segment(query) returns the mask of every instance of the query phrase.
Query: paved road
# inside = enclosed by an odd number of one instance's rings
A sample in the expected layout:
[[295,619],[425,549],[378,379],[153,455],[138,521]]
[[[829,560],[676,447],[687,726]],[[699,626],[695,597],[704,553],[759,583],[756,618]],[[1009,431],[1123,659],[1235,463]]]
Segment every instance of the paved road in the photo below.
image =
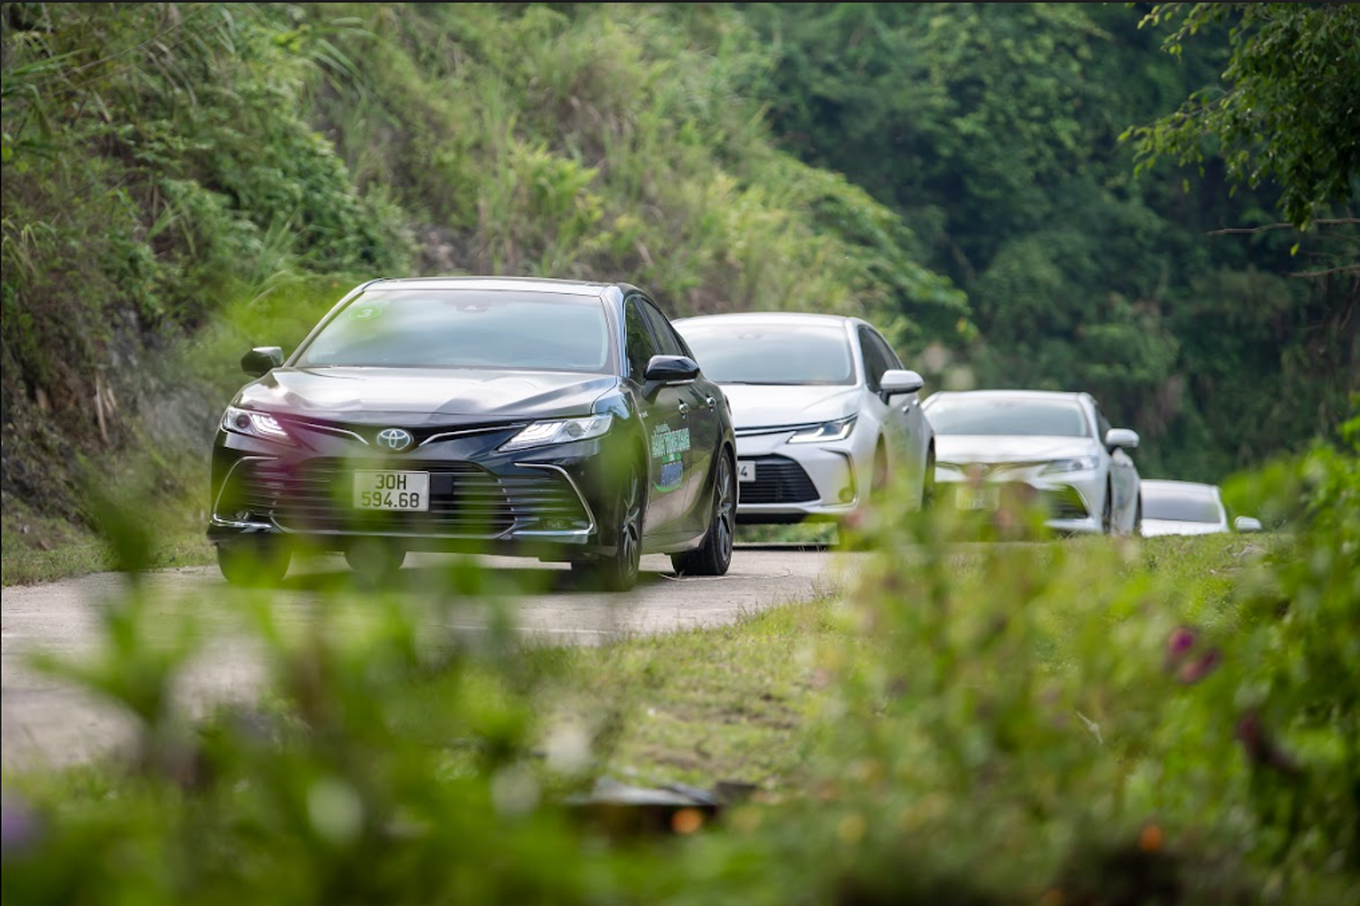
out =
[[[492,570],[484,575],[495,587],[462,597],[452,610],[452,628],[478,634],[499,614],[508,615],[517,631],[534,640],[567,644],[595,644],[633,635],[719,625],[775,604],[804,600],[833,591],[857,556],[769,545],[739,548],[725,577],[675,577],[665,556],[645,557],[639,587],[623,595],[576,590],[566,568],[519,559],[486,557],[480,561]],[[6,769],[35,764],[63,765],[78,762],[126,744],[130,737],[128,720],[118,711],[28,667],[26,656],[37,649],[74,657],[93,655],[102,611],[127,595],[124,575],[105,573],[39,586],[5,589],[0,610],[0,759]],[[239,630],[244,593],[226,585],[214,567],[159,570],[146,583],[155,613],[194,615],[210,645],[193,663],[176,695],[186,714],[197,715],[216,702],[249,699],[260,683],[260,659]],[[275,603],[279,621],[306,625],[329,588],[347,579],[348,570],[339,558],[326,557],[294,567]],[[414,595],[436,589],[447,597],[454,557],[413,556],[399,577],[403,592]]]

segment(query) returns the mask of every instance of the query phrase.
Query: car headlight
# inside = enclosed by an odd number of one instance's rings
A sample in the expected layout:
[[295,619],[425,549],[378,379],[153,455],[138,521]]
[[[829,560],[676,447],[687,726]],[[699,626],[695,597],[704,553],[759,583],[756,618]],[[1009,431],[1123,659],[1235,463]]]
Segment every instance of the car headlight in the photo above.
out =
[[506,451],[585,440],[601,436],[608,432],[612,424],[612,415],[604,414],[579,418],[551,420],[535,422],[524,428],[498,449]]
[[1058,460],[1047,465],[1043,470],[1043,474],[1064,473],[1091,470],[1097,468],[1099,461],[1098,457],[1093,455],[1082,457]]
[[292,443],[292,439],[279,422],[269,414],[228,406],[220,422],[223,430],[230,432],[277,442]]
[[942,475],[951,476],[958,476],[962,477],[964,473],[963,467],[954,463],[937,461],[935,467],[935,473],[937,478]]
[[788,443],[809,443],[841,441],[849,437],[853,430],[857,419],[857,415],[851,415],[840,419],[823,423],[814,427],[798,431],[789,438]]

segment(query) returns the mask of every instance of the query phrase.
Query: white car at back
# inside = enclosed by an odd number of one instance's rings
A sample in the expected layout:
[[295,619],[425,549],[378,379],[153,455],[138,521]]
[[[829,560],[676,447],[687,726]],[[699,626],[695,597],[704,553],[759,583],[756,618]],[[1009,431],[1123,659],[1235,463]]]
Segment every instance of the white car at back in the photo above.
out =
[[934,470],[932,432],[920,409],[921,375],[905,369],[890,345],[872,325],[856,317],[763,311],[680,318],[672,322],[691,348],[706,377],[719,384],[730,402],[737,443],[739,486],[737,521],[748,524],[792,523],[807,520],[840,521],[864,506],[871,492],[904,473],[916,505],[930,496]]
[[1149,479],[1141,482],[1143,514],[1141,532],[1143,536],[1213,534],[1233,531],[1248,532],[1261,530],[1261,523],[1253,517],[1239,517],[1231,523],[1218,485],[1177,480]]
[[1090,394],[1023,390],[985,390],[935,393],[922,406],[934,429],[937,455],[936,477],[941,503],[967,510],[998,509],[1004,487],[1010,484],[1049,510],[1048,527],[1063,533],[1137,533],[1141,516],[1138,471],[1127,451],[1137,448],[1139,437],[1133,430],[1112,427]]

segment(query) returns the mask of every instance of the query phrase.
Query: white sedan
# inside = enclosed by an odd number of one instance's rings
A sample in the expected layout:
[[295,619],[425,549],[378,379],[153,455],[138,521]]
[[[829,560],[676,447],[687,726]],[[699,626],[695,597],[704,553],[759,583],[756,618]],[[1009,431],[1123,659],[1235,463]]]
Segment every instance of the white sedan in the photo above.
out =
[[1189,535],[1236,532],[1252,532],[1261,530],[1261,523],[1256,518],[1241,516],[1230,522],[1218,485],[1175,480],[1149,479],[1141,482],[1143,514],[1141,533],[1145,536],[1168,535]]
[[1133,430],[1112,427],[1090,394],[1019,390],[936,392],[922,405],[935,432],[937,451],[936,479],[941,489],[941,499],[964,509],[996,509],[1000,504],[1003,486],[1019,485],[1049,510],[1048,527],[1063,533],[1138,533],[1141,519],[1138,470],[1126,451],[1137,448],[1139,437]]
[[916,506],[928,499],[933,488],[933,434],[922,413],[919,394],[924,382],[918,373],[904,369],[896,353],[876,329],[862,319],[832,315],[772,312],[711,315],[674,320],[673,324],[691,348],[705,376],[719,384],[730,402],[737,444],[739,488],[737,515],[739,523],[774,524],[812,520],[839,521],[862,508],[871,492],[904,474]]

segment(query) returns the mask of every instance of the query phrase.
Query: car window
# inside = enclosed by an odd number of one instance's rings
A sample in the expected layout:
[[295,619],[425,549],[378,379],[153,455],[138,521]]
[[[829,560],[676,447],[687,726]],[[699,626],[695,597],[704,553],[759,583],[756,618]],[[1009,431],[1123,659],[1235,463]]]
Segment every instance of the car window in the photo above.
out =
[[761,323],[717,318],[678,321],[675,326],[708,379],[720,383],[767,385],[849,385],[854,383],[854,368],[850,342],[845,329],[835,324],[783,323]]
[[1090,428],[1085,412],[1078,403],[1066,400],[1022,399],[936,395],[930,398],[926,413],[936,435],[1030,436],[1090,437]]
[[301,351],[296,363],[301,366],[436,367],[605,372],[610,366],[609,332],[603,302],[598,298],[546,292],[417,289],[366,291],[329,320]]
[[646,315],[653,334],[657,341],[661,354],[670,355],[691,355],[686,347],[663,314],[652,303],[641,301],[642,308]]
[[1098,403],[1095,407],[1097,418],[1098,439],[1103,443],[1106,436],[1112,427]]
[[642,381],[648,364],[652,356],[658,354],[658,346],[647,324],[645,317],[640,309],[638,300],[634,297],[627,301],[625,307],[625,337],[626,355],[630,375],[634,380]]
[[1141,490],[1143,518],[1216,524],[1225,521],[1225,516],[1217,498],[1207,493],[1195,493],[1177,489],[1166,489],[1155,486],[1151,483],[1145,483]]
[[877,392],[881,389],[881,380],[884,373],[894,366],[892,362],[892,354],[878,337],[866,327],[860,327],[858,333],[865,366],[866,383],[870,390]]

